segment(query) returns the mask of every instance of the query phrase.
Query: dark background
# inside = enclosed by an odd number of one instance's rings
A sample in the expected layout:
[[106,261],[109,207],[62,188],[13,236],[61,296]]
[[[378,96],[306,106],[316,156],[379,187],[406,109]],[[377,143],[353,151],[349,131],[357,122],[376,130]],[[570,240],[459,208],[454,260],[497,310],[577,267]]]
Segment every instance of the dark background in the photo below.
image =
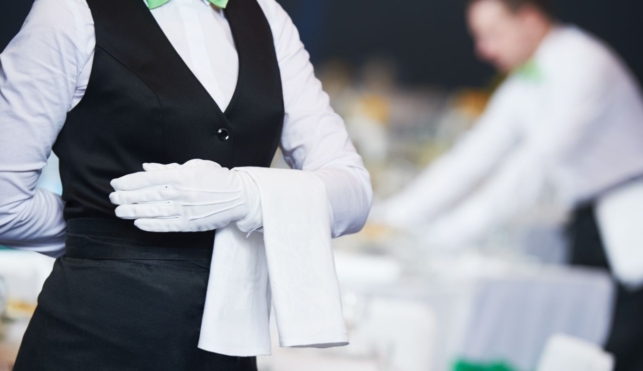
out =
[[[341,57],[358,66],[366,57],[379,56],[394,58],[401,68],[403,82],[410,85],[421,84],[440,85],[446,87],[479,86],[486,84],[494,72],[474,59],[471,40],[468,35],[465,25],[463,0],[279,0],[297,25],[314,62],[318,64],[326,60]],[[563,20],[574,23],[596,34],[608,42],[622,55],[641,81],[643,81],[643,21],[643,0],[559,0],[555,6],[557,15]],[[5,3],[0,11],[0,50],[6,45],[19,29],[32,4],[32,0],[14,0]]]

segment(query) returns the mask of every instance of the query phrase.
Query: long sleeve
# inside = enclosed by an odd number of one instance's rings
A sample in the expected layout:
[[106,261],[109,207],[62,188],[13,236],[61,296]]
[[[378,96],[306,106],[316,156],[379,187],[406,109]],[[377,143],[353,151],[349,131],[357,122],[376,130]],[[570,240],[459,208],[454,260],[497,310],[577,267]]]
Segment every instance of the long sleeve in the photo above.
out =
[[556,186],[554,178],[561,175],[559,165],[569,157],[582,152],[577,149],[591,137],[590,133],[606,108],[610,105],[617,95],[612,81],[616,79],[607,65],[598,65],[592,68],[577,69],[570,65],[562,69],[565,73],[553,80],[546,102],[547,112],[539,130],[532,133],[527,139],[490,180],[463,203],[437,220],[433,226],[426,230],[427,242],[445,246],[462,246],[476,241],[490,231],[509,222],[535,206],[548,185]]
[[505,155],[518,143],[519,137],[518,123],[514,115],[512,102],[516,93],[514,84],[507,82],[502,86],[489,103],[489,107],[475,125],[460,139],[451,150],[428,166],[409,184],[397,194],[375,206],[373,212],[373,221],[387,224],[403,229],[411,229],[432,220],[463,199],[502,162]]
[[360,231],[364,225],[370,209],[373,194],[369,174],[348,135],[342,118],[334,112],[330,105],[329,97],[322,89],[321,82],[315,77],[313,67],[296,28],[283,8],[275,0],[259,0],[271,26],[281,73],[285,108],[285,118],[280,145],[285,161],[292,168],[311,172],[320,178],[326,187],[331,213],[332,238]]
[[67,111],[71,108],[76,92],[76,80],[88,58],[84,32],[76,0],[55,1],[51,0],[36,0],[20,31],[0,56],[0,143],[0,239],[0,243],[13,248],[33,251],[54,257],[64,254],[64,240],[66,225],[63,216],[63,202],[59,196],[36,186],[40,174],[47,161],[56,138],[64,123]]

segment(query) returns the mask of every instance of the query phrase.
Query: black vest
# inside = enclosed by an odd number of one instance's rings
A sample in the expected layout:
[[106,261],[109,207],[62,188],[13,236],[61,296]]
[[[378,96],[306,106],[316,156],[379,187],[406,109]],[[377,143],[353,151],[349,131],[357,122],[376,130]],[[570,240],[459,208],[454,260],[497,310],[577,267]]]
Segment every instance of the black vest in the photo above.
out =
[[[64,215],[66,221],[83,218],[118,220],[108,196],[113,190],[109,183],[112,179],[143,170],[142,162],[182,163],[195,158],[212,160],[224,167],[251,166],[269,167],[279,145],[284,115],[284,106],[280,74],[272,34],[267,20],[256,0],[231,0],[224,13],[230,25],[239,59],[239,74],[236,89],[228,108],[223,112],[177,53],[142,0],[87,0],[95,23],[96,45],[92,70],[84,97],[68,114],[65,124],[52,149],[60,159],[60,170],[63,187]],[[215,231],[182,233],[152,233],[138,230],[131,221],[120,221],[130,232],[136,229],[139,240],[162,241],[164,245],[189,245],[212,246]]]

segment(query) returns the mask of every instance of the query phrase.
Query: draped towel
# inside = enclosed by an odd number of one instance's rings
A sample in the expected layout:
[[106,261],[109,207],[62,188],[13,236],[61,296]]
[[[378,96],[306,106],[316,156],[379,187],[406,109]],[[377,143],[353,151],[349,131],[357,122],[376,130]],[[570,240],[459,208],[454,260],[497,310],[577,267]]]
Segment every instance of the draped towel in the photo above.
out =
[[322,348],[349,344],[342,311],[341,296],[334,263],[331,239],[331,216],[324,183],[313,174],[302,170],[255,167],[238,167],[233,170],[247,172],[258,186],[262,207],[263,233],[256,232],[247,236],[233,223],[216,231],[210,274],[198,347],[204,350],[234,356],[271,355],[270,318],[272,300],[281,347],[315,347]]

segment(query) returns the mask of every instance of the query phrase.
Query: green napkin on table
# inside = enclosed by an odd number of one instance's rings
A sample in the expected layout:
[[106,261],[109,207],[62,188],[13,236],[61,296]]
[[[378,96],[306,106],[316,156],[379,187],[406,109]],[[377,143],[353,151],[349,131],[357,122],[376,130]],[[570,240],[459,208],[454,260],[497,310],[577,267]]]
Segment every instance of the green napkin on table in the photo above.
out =
[[518,371],[503,362],[489,363],[485,364],[469,362],[461,360],[454,363],[453,371]]

